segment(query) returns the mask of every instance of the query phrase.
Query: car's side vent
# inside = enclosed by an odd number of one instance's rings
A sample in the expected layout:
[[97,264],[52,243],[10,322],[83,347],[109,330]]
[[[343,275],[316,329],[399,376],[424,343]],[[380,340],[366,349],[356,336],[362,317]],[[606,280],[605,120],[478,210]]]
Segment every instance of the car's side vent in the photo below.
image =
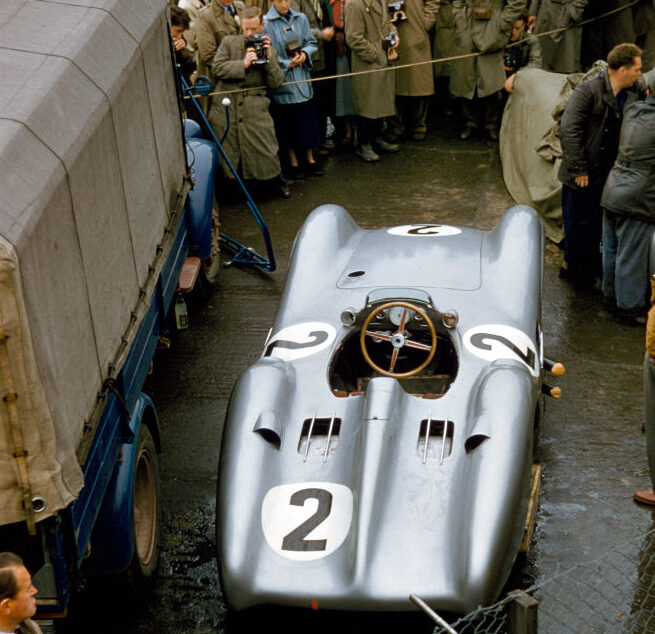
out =
[[303,461],[307,460],[308,456],[320,456],[324,461],[335,452],[338,446],[339,436],[341,425],[341,419],[336,417],[334,412],[330,418],[319,418],[315,416],[304,421],[298,446],[298,452],[303,455]]
[[430,418],[421,420],[417,446],[417,452],[424,465],[428,459],[438,459],[440,464],[451,454],[454,430],[454,423],[446,418],[446,420],[435,420]]

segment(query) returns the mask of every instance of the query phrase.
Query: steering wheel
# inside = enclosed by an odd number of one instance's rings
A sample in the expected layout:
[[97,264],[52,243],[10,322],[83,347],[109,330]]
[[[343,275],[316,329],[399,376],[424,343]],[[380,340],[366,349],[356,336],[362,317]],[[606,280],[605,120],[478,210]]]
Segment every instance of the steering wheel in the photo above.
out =
[[[364,358],[371,368],[383,375],[395,378],[406,378],[417,374],[429,364],[435,355],[437,344],[437,337],[433,322],[422,309],[411,303],[400,301],[395,301],[384,304],[372,312],[365,321],[360,336],[360,346]],[[392,345],[392,352],[388,371],[383,369],[372,360],[367,350],[366,341],[367,337],[388,342]],[[427,352],[427,357],[420,365],[404,373],[394,371],[400,350],[405,346]],[[370,323],[385,310],[394,308],[401,308],[400,321],[397,331],[393,333],[369,330]],[[431,338],[430,345],[411,340],[411,332],[406,331],[406,325],[413,312],[417,314],[429,327]]]

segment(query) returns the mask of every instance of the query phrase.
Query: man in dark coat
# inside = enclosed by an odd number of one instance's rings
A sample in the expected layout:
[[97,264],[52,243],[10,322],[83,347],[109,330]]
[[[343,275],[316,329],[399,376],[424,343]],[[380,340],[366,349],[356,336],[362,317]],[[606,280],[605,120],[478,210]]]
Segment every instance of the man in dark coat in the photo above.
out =
[[568,103],[562,117],[560,133],[563,157],[558,176],[562,185],[562,206],[565,235],[565,259],[568,266],[559,273],[583,287],[592,287],[601,270],[600,245],[602,218],[600,199],[605,180],[616,158],[623,108],[645,96],[645,88],[633,86],[641,73],[641,51],[635,44],[617,45],[608,55],[608,69],[592,79],[577,86]]
[[646,76],[649,95],[644,101],[638,101],[625,108],[619,143],[618,157],[606,181],[601,201],[603,209],[603,304],[622,321],[645,325],[648,302],[648,268],[649,248],[655,221],[655,69]]

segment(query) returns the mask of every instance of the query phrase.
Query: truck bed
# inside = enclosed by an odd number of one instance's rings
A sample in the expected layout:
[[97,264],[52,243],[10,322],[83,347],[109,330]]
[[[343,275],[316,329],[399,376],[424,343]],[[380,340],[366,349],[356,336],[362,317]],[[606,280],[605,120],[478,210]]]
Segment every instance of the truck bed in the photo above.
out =
[[58,1],[4,0],[0,6],[0,82],[0,239],[0,435],[0,525],[26,520],[24,501],[36,496],[45,502],[36,519],[49,517],[76,498],[84,484],[78,451],[106,379],[119,373],[155,287],[151,282],[165,262],[172,238],[169,226],[173,209],[179,209],[186,171],[181,126],[169,51],[163,0],[89,0],[84,7]]

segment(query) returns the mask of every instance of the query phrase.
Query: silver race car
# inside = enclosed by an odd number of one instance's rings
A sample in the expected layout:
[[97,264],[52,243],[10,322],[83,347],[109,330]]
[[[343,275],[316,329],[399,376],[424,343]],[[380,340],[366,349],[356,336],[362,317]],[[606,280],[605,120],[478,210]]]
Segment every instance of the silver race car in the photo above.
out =
[[435,609],[462,613],[495,600],[506,581],[522,539],[528,503],[533,452],[533,426],[542,388],[541,302],[544,243],[543,225],[531,207],[517,206],[507,211],[495,230],[488,232],[435,224],[418,224],[363,231],[342,207],[327,204],[313,211],[296,237],[283,299],[260,359],[240,377],[232,395],[224,428],[219,471],[217,526],[220,576],[225,600],[235,610],[266,604],[345,610],[410,610],[409,593],[419,596]]

